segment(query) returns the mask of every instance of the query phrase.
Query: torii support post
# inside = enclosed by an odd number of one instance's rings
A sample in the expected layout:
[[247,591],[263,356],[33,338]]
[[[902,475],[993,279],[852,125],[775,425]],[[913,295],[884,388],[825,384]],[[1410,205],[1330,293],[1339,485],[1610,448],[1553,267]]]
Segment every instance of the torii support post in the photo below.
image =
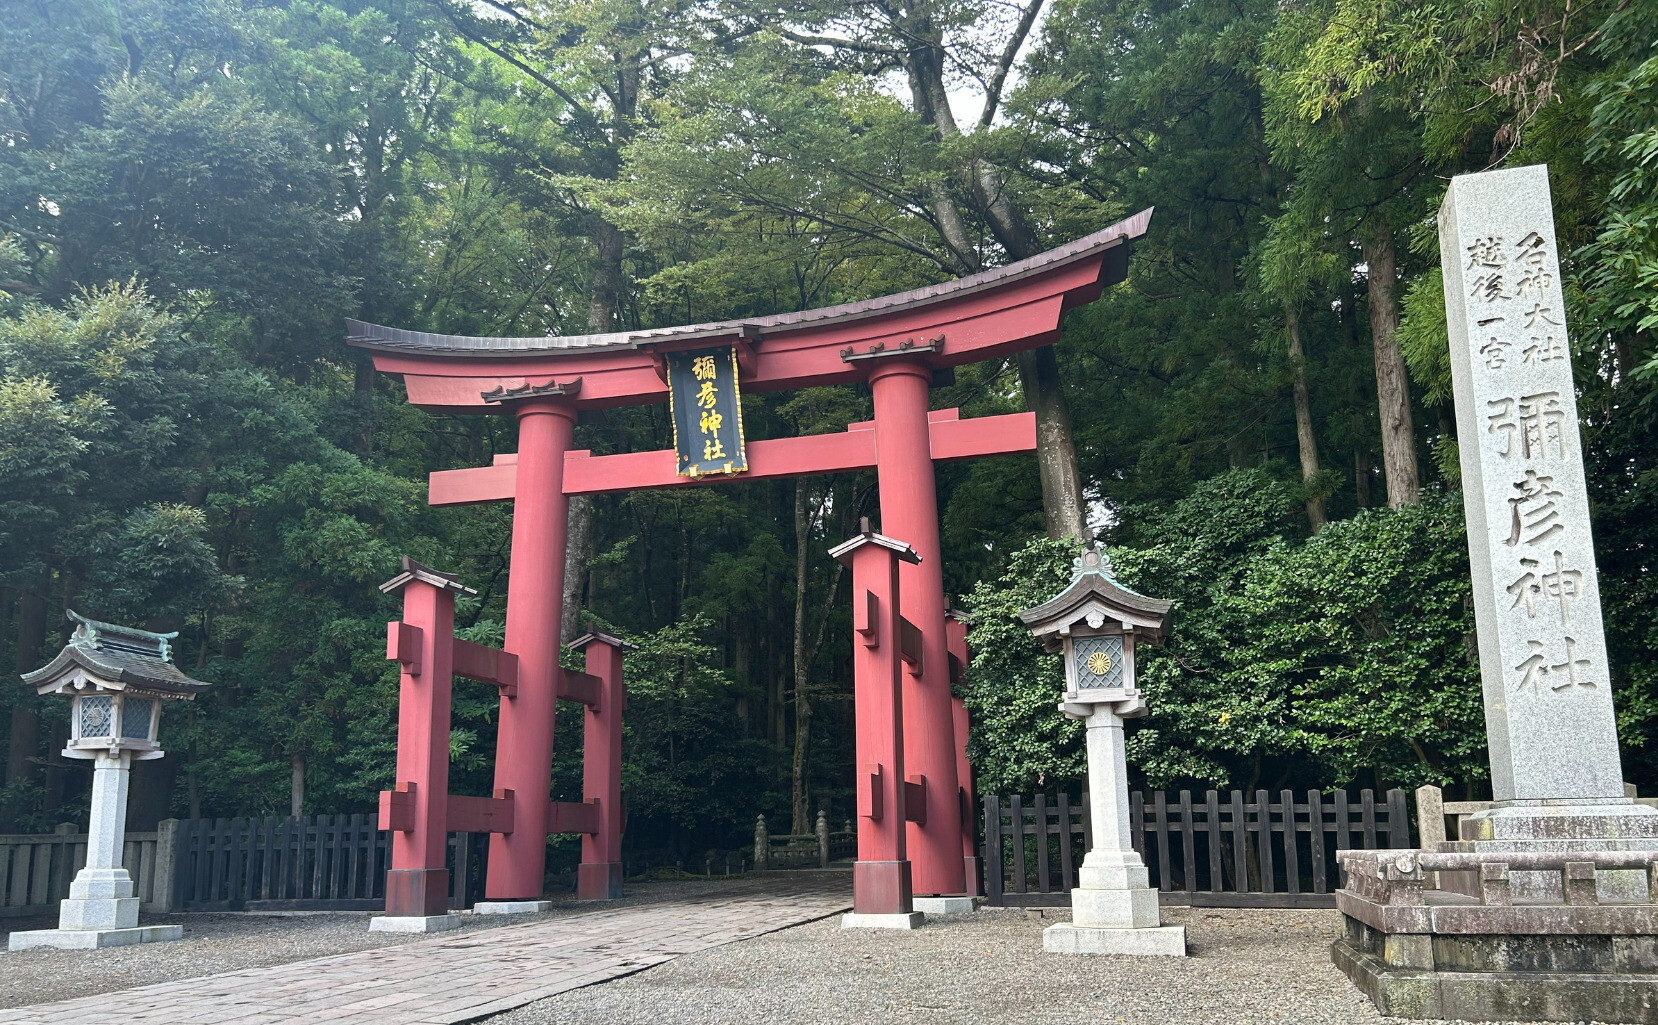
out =
[[902,564],[902,616],[920,631],[921,663],[903,674],[904,746],[908,771],[921,807],[909,807],[908,849],[912,862],[915,893],[931,895],[966,895],[966,870],[961,845],[962,828],[954,725],[948,671],[940,536],[934,466],[929,444],[929,390],[932,371],[915,357],[898,356],[876,359],[869,375],[874,400],[878,482],[883,533],[907,539],[920,559]]
[[913,909],[911,865],[907,858],[904,720],[904,689],[900,680],[904,626],[900,610],[900,564],[915,564],[919,557],[908,545],[869,531],[866,519],[863,532],[831,550],[831,555],[852,569],[854,648],[854,696],[856,707],[856,777],[858,858],[853,873],[854,910],[842,920],[843,927],[915,928],[925,916]]
[[626,703],[623,675],[623,648],[634,646],[618,638],[595,631],[571,642],[571,649],[584,651],[586,676],[596,682],[597,702],[586,706],[584,721],[584,761],[583,796],[586,803],[597,803],[597,832],[582,834],[582,861],[578,867],[577,898],[583,900],[617,899],[623,895],[621,772],[622,718]]
[[491,835],[485,895],[492,901],[519,902],[541,898],[544,886],[555,715],[569,501],[563,487],[565,455],[570,448],[576,413],[568,397],[577,389],[572,385],[550,385],[512,403],[519,422],[519,445],[506,616],[506,649],[518,655],[519,673],[516,695],[501,694],[494,789],[514,794],[514,831]]
[[371,931],[434,931],[459,925],[459,917],[448,914],[449,876],[446,865],[451,698],[452,694],[454,601],[457,593],[477,593],[456,581],[404,558],[404,571],[380,587],[387,593],[402,590],[403,620],[388,623],[388,657],[401,664],[395,789],[381,794],[380,820],[391,832],[391,866],[387,873],[385,917],[371,920]]

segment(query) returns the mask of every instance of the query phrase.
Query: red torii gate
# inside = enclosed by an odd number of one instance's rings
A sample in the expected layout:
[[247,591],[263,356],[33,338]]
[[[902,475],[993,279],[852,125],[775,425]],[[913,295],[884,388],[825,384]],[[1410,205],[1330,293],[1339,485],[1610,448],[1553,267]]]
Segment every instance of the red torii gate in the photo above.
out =
[[1150,209],[1105,229],[1035,257],[944,283],[877,299],[808,311],[661,329],[559,337],[499,338],[429,334],[348,321],[350,344],[372,349],[375,368],[403,379],[410,403],[438,413],[514,413],[520,422],[520,450],[485,467],[432,473],[431,504],[451,505],[508,500],[515,501],[505,647],[519,660],[516,694],[502,693],[494,790],[513,794],[512,830],[491,834],[487,897],[498,900],[535,899],[543,885],[569,495],[688,485],[729,478],[680,478],[672,450],[603,456],[570,449],[575,418],[583,410],[667,401],[666,356],[673,351],[727,344],[735,346],[743,389],[774,391],[866,380],[872,389],[876,418],[836,434],[749,442],[747,480],[876,469],[883,533],[912,545],[921,562],[900,566],[902,617],[920,630],[920,672],[902,674],[905,773],[921,785],[911,788],[907,845],[916,894],[959,895],[969,891],[959,757],[962,744],[951,699],[934,462],[1035,450],[1037,442],[1033,413],[961,420],[955,410],[930,411],[929,389],[934,371],[1017,353],[1056,341],[1063,311],[1096,300],[1104,287],[1125,279],[1131,241],[1145,234]]

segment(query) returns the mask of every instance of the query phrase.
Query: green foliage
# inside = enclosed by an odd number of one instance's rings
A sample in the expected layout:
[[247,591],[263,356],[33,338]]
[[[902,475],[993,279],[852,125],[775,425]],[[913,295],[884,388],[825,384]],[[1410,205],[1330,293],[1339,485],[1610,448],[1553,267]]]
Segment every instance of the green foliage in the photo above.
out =
[[[1405,786],[1480,778],[1485,762],[1478,674],[1470,650],[1473,622],[1460,502],[1435,495],[1420,506],[1364,512],[1303,541],[1283,533],[1294,504],[1289,489],[1257,471],[1239,471],[1207,481],[1167,511],[1142,510],[1111,552],[1119,579],[1139,592],[1174,600],[1173,627],[1163,648],[1142,650],[1138,667],[1151,714],[1130,727],[1129,761],[1151,786],[1343,786],[1358,780]],[[1059,656],[1041,652],[1016,615],[1058,593],[1068,581],[1073,546],[1040,539],[1014,556],[1002,581],[981,585],[972,597],[974,674],[967,698],[975,717],[974,752],[981,786],[989,792],[1026,792],[1079,778],[1083,769],[1080,724],[1066,721],[1055,707],[1064,685]]]
[[1042,652],[1018,614],[1056,595],[1069,582],[1071,563],[1081,549],[1073,540],[1038,538],[1010,556],[1007,572],[995,581],[981,581],[966,599],[966,610],[973,618],[968,640],[972,654],[970,684],[963,694],[973,726],[968,755],[975,769],[975,786],[983,793],[1028,793],[1041,791],[1085,775],[1081,723],[1064,718],[1056,709],[1064,688],[1064,668],[1059,654]]

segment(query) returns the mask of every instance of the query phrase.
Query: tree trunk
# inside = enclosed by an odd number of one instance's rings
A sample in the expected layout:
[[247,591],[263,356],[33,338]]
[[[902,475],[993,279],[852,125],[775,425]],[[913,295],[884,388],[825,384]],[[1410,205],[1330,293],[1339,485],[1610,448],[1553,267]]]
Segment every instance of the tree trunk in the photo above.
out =
[[[1018,361],[1022,389],[1028,408],[1036,414],[1038,441],[1037,455],[1047,529],[1050,538],[1086,536],[1085,502],[1066,399],[1062,391],[1056,356],[1049,346],[1038,350],[1020,353]],[[944,80],[945,56],[941,33],[925,18],[912,27],[915,42],[903,57],[913,100],[922,121],[931,126],[940,142],[960,134]],[[968,155],[956,168],[995,237],[1012,259],[1022,259],[1042,252],[1042,244],[1006,195],[1001,168],[981,158]],[[930,195],[935,224],[947,248],[963,263],[963,270],[978,270],[981,264],[958,207],[945,182],[933,182]]]
[[1399,313],[1395,295],[1397,271],[1392,236],[1384,224],[1367,237],[1362,248],[1367,267],[1369,310],[1373,341],[1383,461],[1389,508],[1397,508],[1420,501],[1419,476],[1406,365],[1398,344],[1397,333]]
[[767,711],[767,737],[774,749],[781,750],[785,742],[786,711],[785,706],[785,670],[783,666],[778,641],[781,631],[777,613],[779,602],[779,583],[775,575],[768,574],[767,620],[770,627],[766,637]]
[[372,451],[374,441],[373,408],[376,372],[371,359],[364,353],[354,369],[353,404],[358,407],[358,414],[362,419],[355,443],[356,454],[364,458]]
[[127,828],[131,832],[154,831],[158,822],[168,815],[178,768],[178,760],[171,758],[132,763]]
[[1321,468],[1313,425],[1306,379],[1304,352],[1300,336],[1298,311],[1286,301],[1284,305],[1286,332],[1291,368],[1299,454],[1304,487],[1307,491],[1306,510],[1312,532],[1316,534],[1327,521],[1324,499],[1315,493]]
[[593,497],[586,495],[572,496],[569,502],[566,565],[563,585],[564,595],[561,617],[561,642],[566,643],[575,638],[580,630],[583,590],[592,544],[591,530],[593,511]]
[[296,753],[291,756],[291,777],[290,816],[297,818],[303,814],[306,784],[305,780],[306,768],[306,760],[303,755]]
[[592,235],[596,250],[596,261],[593,275],[588,319],[590,330],[597,333],[607,332],[616,329],[623,283],[622,264],[624,241],[622,234],[616,227],[601,219],[594,219]]
[[[16,696],[16,703],[11,709],[5,782],[10,785],[33,775],[35,763],[30,760],[38,755],[39,735],[38,696],[25,692]],[[47,603],[43,597],[25,589],[18,599],[15,670],[18,675],[42,667],[41,650],[45,640]]]
[[1081,539],[1087,536],[1084,494],[1077,462],[1067,404],[1064,397],[1055,353],[1051,346],[1019,353],[1018,361],[1024,398],[1028,407],[1036,414],[1038,447],[1036,452],[1048,535],[1053,538],[1072,537]]
[[810,730],[812,713],[810,691],[810,659],[806,634],[806,605],[808,593],[809,567],[808,559],[811,522],[805,479],[796,477],[795,481],[794,520],[796,547],[796,576],[794,622],[793,668],[795,715],[795,730],[792,766],[792,834],[799,835],[810,831],[808,778]]

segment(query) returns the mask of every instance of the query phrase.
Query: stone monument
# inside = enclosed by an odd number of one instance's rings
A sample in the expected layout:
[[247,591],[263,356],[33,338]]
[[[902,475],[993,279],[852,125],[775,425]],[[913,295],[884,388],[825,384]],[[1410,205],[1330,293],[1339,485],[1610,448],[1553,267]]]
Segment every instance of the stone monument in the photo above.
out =
[[[1658,851],[1658,813],[1624,795],[1547,170],[1532,166],[1455,177],[1438,215],[1464,498],[1494,799],[1493,807],[1463,821],[1460,838],[1421,852],[1343,852],[1349,884],[1337,894],[1348,932],[1334,948],[1335,961],[1390,1015],[1426,1018],[1658,1021],[1658,912],[1649,880]],[[1477,881],[1467,894],[1424,889],[1424,872]]]
[[40,693],[68,694],[72,697],[71,736],[65,757],[95,761],[85,865],[71,882],[69,896],[60,902],[60,923],[58,929],[12,932],[7,946],[14,951],[40,947],[95,948],[180,939],[181,925],[138,926],[139,899],[122,859],[131,762],[163,757],[158,741],[160,710],[163,700],[191,700],[209,685],[185,676],[170,660],[170,643],[177,633],[155,633],[94,621],[71,612],[67,614],[77,625],[69,644],[47,665],[22,677]]
[[1123,720],[1145,714],[1146,706],[1135,682],[1135,646],[1161,641],[1171,603],[1141,596],[1114,581],[1102,549],[1090,546],[1075,562],[1071,583],[1059,596],[1020,614],[1022,620],[1050,651],[1063,651],[1067,688],[1059,709],[1068,717],[1086,721],[1091,846],[1078,872],[1079,886],[1072,891],[1072,921],[1053,925],[1044,931],[1044,950],[1062,953],[1185,956],[1184,926],[1161,926],[1158,891],[1150,886],[1148,868],[1131,842]]

